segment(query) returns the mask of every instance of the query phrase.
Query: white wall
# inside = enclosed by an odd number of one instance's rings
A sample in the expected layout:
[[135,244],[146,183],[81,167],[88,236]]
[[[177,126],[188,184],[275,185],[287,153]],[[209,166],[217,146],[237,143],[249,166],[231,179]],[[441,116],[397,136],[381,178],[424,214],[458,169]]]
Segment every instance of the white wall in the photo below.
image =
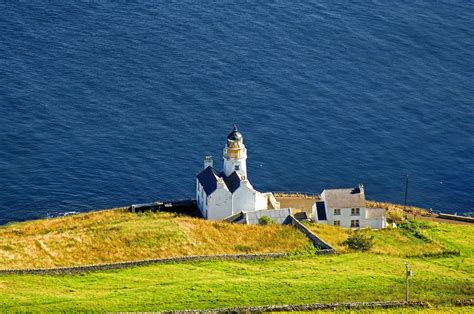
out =
[[382,208],[369,208],[366,210],[367,226],[372,228],[373,229],[377,229],[384,228],[387,226],[386,217],[386,209]]
[[312,207],[312,220],[317,223],[319,222],[317,211],[317,209],[316,202],[315,202]]
[[196,199],[197,205],[203,216],[204,217],[206,217],[206,210],[207,210],[205,202],[206,195],[203,188],[198,179],[196,179]]
[[339,220],[340,222],[341,227],[351,228],[351,220],[359,220],[360,229],[367,227],[367,222],[365,218],[366,217],[365,212],[366,208],[360,208],[359,215],[351,215],[351,208],[340,208],[341,214],[339,215],[334,215],[334,208],[327,208],[326,206],[327,222],[328,225],[334,225],[334,221]]
[[386,219],[384,218],[376,218],[368,220],[368,226],[366,227],[369,227],[373,229],[377,229],[386,228]]
[[211,220],[221,220],[233,214],[232,209],[232,195],[228,189],[222,184],[218,184],[218,188],[209,196],[207,198],[208,205],[207,206],[207,217],[204,218]]
[[[243,158],[236,159],[232,158],[228,159],[224,156],[224,173],[228,176],[229,176],[235,171],[241,176],[247,177],[246,157],[246,153]],[[236,166],[240,166],[238,170],[235,170]]]
[[250,212],[245,213],[245,221],[249,224],[254,224],[254,225],[259,223],[259,219],[264,216],[268,216],[272,221],[272,222],[277,223],[279,224],[284,223],[287,218],[291,213],[291,211],[288,207],[284,209],[272,210],[262,210]]
[[268,209],[268,198],[269,196],[262,193],[256,191],[255,194],[255,210],[263,210]]
[[241,184],[241,185],[233,194],[232,200],[233,206],[233,213],[237,213],[243,211],[255,211],[256,192],[252,188],[245,184]]
[[360,228],[367,228],[378,229],[385,228],[387,225],[385,213],[381,214],[376,217],[365,218],[369,216],[374,216],[374,214],[369,212],[373,209],[360,208],[359,215],[355,216],[351,215],[351,208],[340,208],[341,212],[341,215],[334,215],[334,208],[326,208],[327,221],[320,221],[319,222],[315,203],[313,206],[313,221],[330,225],[334,225],[334,221],[340,220],[340,227],[351,228],[351,220],[359,220],[359,224]]

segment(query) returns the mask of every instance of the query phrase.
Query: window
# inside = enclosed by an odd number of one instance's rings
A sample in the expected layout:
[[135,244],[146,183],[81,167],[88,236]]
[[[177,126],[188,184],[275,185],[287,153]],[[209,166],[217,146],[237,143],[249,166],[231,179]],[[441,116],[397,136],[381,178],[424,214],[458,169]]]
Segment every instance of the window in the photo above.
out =
[[335,209],[334,210],[334,215],[340,215],[341,213],[341,209],[337,208]]
[[351,214],[352,216],[356,216],[360,215],[360,208],[352,208],[351,210]]
[[340,221],[339,220],[335,220],[334,222],[334,226],[340,226]]
[[240,165],[235,165],[235,169],[236,171],[240,170]]
[[351,220],[351,226],[352,228],[356,228],[360,227],[359,220]]

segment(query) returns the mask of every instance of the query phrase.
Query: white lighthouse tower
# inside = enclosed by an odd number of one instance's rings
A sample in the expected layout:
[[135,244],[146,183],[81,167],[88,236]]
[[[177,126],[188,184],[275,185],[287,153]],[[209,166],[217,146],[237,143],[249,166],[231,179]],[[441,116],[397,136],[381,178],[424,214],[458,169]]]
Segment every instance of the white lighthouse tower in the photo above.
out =
[[243,137],[234,124],[232,132],[228,135],[226,145],[223,152],[224,166],[223,172],[216,170],[211,156],[206,156],[204,163],[204,169],[196,176],[196,203],[204,218],[215,220],[223,219],[237,213],[269,209],[279,209],[280,205],[271,192],[262,193],[255,190],[252,186],[247,177],[247,168],[246,164],[247,154],[247,150],[243,142]]
[[233,131],[227,136],[227,142],[226,146],[223,151],[224,167],[224,173],[226,177],[230,176],[234,171],[238,173],[240,177],[244,180],[247,178],[247,169],[246,164],[247,154],[247,150],[243,142],[243,138],[242,134],[238,131],[236,126],[234,125]]

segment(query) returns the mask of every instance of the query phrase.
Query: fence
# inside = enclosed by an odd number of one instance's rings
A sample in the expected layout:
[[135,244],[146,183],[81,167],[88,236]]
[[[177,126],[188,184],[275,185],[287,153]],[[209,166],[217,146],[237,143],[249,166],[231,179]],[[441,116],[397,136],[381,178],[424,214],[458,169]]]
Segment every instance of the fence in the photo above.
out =
[[133,261],[113,263],[92,265],[76,266],[68,267],[46,268],[22,269],[0,269],[0,274],[43,274],[47,275],[54,274],[71,274],[88,272],[120,269],[138,266],[142,266],[156,264],[172,263],[198,261],[223,260],[250,260],[287,257],[289,253],[264,253],[260,254],[234,254],[212,255],[183,256],[177,257],[163,258]]

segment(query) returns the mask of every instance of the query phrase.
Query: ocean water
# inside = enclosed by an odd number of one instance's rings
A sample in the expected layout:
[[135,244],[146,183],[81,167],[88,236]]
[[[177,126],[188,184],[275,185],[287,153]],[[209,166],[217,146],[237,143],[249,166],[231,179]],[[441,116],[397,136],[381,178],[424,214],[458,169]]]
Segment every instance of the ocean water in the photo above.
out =
[[243,134],[249,153],[248,165],[249,179],[260,191],[304,191],[320,193],[324,188],[349,187],[364,182],[368,199],[404,202],[405,175],[409,176],[408,203],[446,212],[474,212],[474,6],[468,1],[396,3],[391,1],[319,2],[313,1],[258,3],[186,1],[182,3],[156,2],[121,4],[104,2],[78,3],[72,2],[24,3],[0,2],[0,178],[0,224],[73,212],[159,200],[193,197],[196,174],[201,170],[203,156],[212,154],[220,168],[225,139],[235,122]]

